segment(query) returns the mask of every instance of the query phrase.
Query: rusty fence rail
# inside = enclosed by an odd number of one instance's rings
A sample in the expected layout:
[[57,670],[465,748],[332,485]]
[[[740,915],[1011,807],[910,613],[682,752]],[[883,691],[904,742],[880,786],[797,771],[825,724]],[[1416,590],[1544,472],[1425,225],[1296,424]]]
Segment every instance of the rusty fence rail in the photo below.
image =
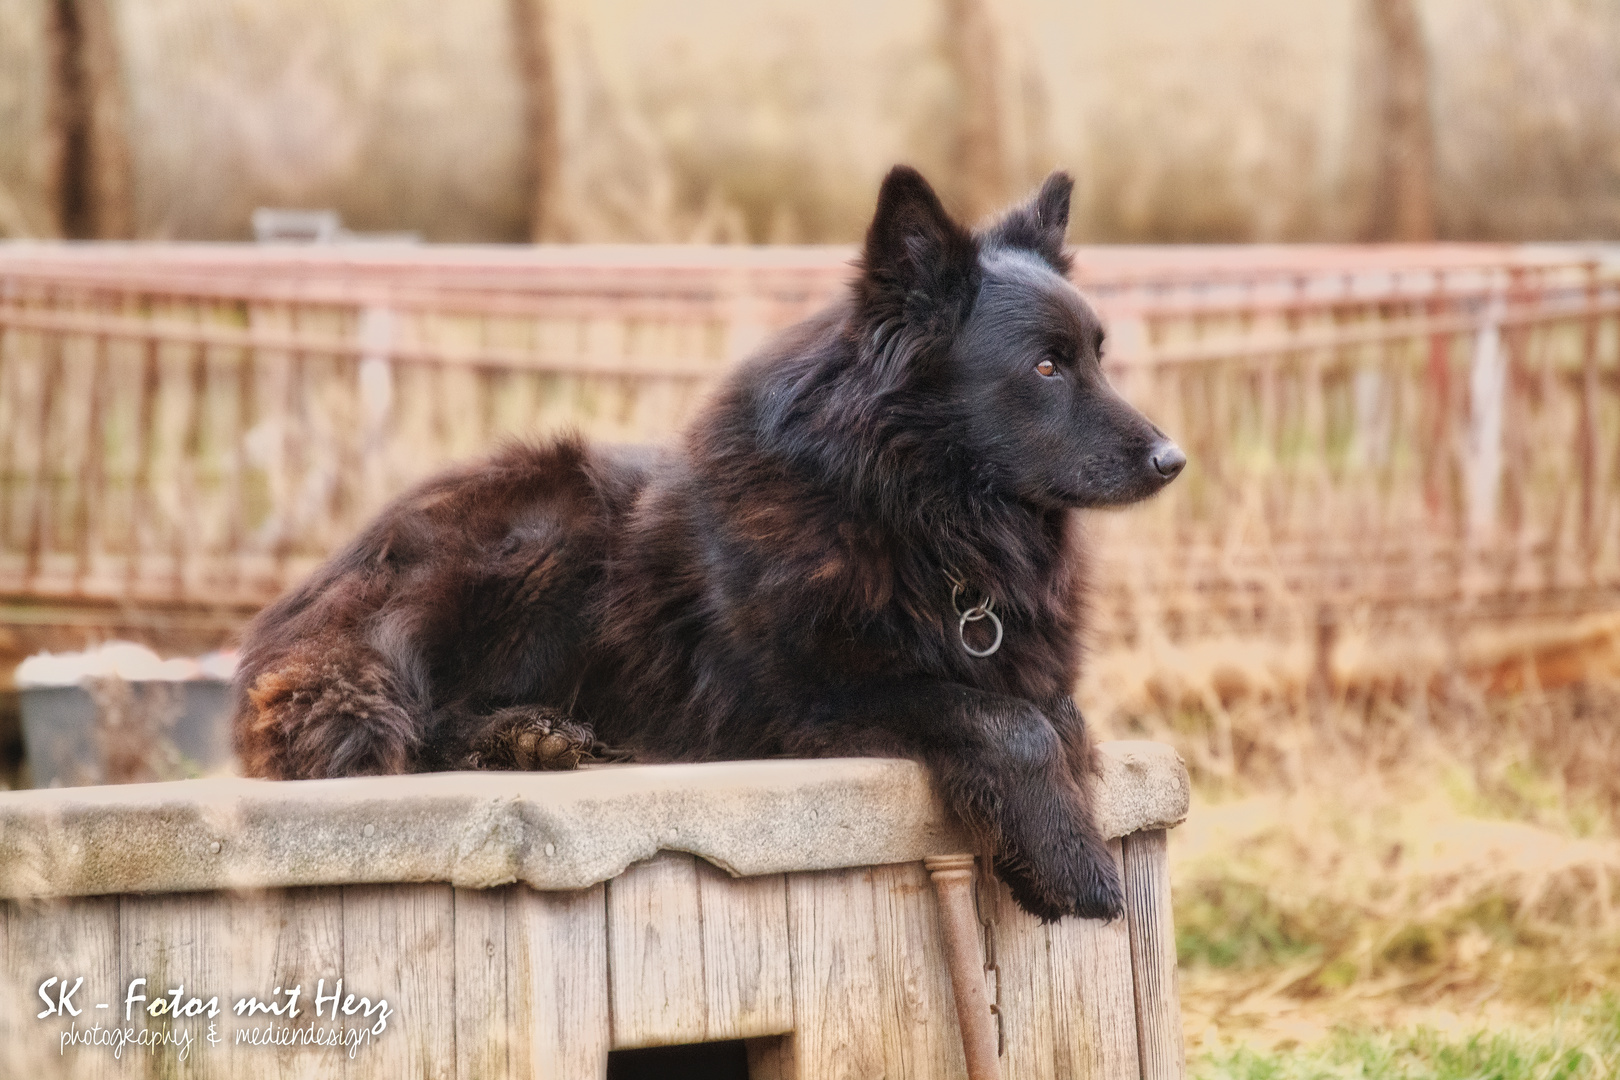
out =
[[[711,381],[766,336],[830,301],[850,274],[847,248],[262,248],[235,246],[0,246],[0,621],[66,619],[73,610],[179,620],[206,611],[226,626],[294,581],[397,490],[435,467],[510,438],[575,426],[604,439],[658,440],[677,432]],[[1091,529],[1100,565],[1095,625],[1101,643],[1246,631],[1299,635],[1341,609],[1393,618],[1417,608],[1477,619],[1532,613],[1556,617],[1620,608],[1620,260],[1604,248],[1435,245],[1373,248],[1319,247],[1078,249],[1076,277],[1110,323],[1110,375],[1188,449],[1193,465],[1162,499],[1130,513],[1095,515]]]

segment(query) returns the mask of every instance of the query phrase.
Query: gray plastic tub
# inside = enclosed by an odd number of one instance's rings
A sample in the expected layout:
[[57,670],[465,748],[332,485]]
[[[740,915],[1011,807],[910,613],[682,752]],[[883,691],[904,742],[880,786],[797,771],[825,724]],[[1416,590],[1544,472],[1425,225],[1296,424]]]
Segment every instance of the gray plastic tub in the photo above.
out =
[[89,653],[30,658],[17,672],[25,755],[35,788],[178,779],[227,771],[233,763],[229,727],[229,661],[162,661],[145,649],[121,643]]

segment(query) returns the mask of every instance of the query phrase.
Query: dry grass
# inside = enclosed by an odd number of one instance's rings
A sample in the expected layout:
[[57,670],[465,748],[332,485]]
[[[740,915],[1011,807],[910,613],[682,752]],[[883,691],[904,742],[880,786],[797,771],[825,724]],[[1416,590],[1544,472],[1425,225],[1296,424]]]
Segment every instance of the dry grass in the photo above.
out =
[[1508,774],[1525,767],[1547,780],[1565,817],[1527,816],[1537,824],[1562,827],[1570,821],[1620,820],[1620,616],[1597,614],[1580,619],[1526,621],[1508,626],[1473,625],[1415,609],[1397,624],[1363,625],[1345,620],[1326,658],[1304,632],[1277,639],[1212,634],[1175,642],[1163,634],[1146,635],[1134,648],[1117,647],[1090,656],[1080,697],[1095,725],[1110,736],[1160,738],[1177,744],[1200,788],[1214,797],[1344,786],[1347,778],[1395,790],[1428,784],[1438,771],[1462,769],[1480,789],[1521,815],[1541,814],[1535,802],[1517,794]]
[[[1163,738],[1179,746],[1195,778],[1195,812],[1174,835],[1172,856],[1189,1052],[1209,1076],[1453,1075],[1436,1064],[1444,1054],[1488,1055],[1473,1033],[1515,1025],[1539,1035],[1498,1049],[1541,1063],[1522,1075],[1609,1075],[1620,1060],[1599,1055],[1575,1069],[1553,1035],[1557,1010],[1572,1003],[1584,1009],[1620,984],[1620,649],[1591,623],[1569,629],[1562,647],[1517,634],[1518,660],[1476,644],[1473,669],[1444,667],[1408,639],[1403,677],[1395,678],[1373,648],[1340,650],[1330,679],[1315,679],[1302,650],[1217,640],[1177,649],[1161,643],[1155,655],[1094,656],[1087,704],[1107,734]],[[1398,1031],[1407,1042],[1366,1042],[1366,1031]],[[1390,1071],[1405,1053],[1423,1058],[1423,1068]],[[1521,1075],[1509,1069],[1455,1075]]]
[[183,710],[183,685],[160,681],[133,683],[115,675],[86,678],[82,684],[96,705],[95,743],[101,772],[94,782],[112,784],[149,782],[184,778],[190,770],[172,740],[172,731]]
[[1387,1027],[1418,1022],[1453,1028],[1491,1018],[1528,1020],[1566,999],[1584,1000],[1620,983],[1620,926],[1612,903],[1620,878],[1620,845],[1610,836],[1578,836],[1513,820],[1480,816],[1492,809],[1462,775],[1454,772],[1438,790],[1409,799],[1371,784],[1324,794],[1258,796],[1201,807],[1175,844],[1178,932],[1186,974],[1184,989],[1190,1044],[1203,1050],[1238,1038],[1268,1044],[1317,1041],[1338,1025]]

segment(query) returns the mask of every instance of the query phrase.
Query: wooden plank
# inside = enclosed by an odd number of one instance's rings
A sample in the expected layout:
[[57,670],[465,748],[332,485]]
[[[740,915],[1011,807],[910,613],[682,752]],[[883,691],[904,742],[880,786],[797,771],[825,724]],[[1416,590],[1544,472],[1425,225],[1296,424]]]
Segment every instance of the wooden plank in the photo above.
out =
[[508,1045],[507,936],[506,925],[508,888],[480,890],[454,889],[456,1053],[456,1076],[465,1080],[493,1080],[510,1076]]
[[[328,994],[344,973],[342,891],[338,886],[268,891],[231,896],[228,905],[230,928],[229,939],[215,946],[226,950],[228,975],[220,1003],[231,1010],[218,1028],[229,1041],[229,1077],[253,1080],[291,1080],[315,1074],[339,1074],[348,1055],[345,1048],[317,1046],[271,1046],[237,1041],[239,1031],[245,1040],[279,1028],[331,1028],[329,1020],[315,1018],[316,998],[323,981]],[[287,1006],[289,993],[297,987],[297,1016],[262,1013],[239,1017],[233,1015],[236,1001],[247,998]]]
[[986,896],[995,916],[992,929],[999,972],[999,1007],[1002,1015],[1005,1050],[1002,1063],[1004,1076],[1021,1080],[1057,1080],[1056,1039],[1048,931],[1040,920],[1019,908],[1005,884],[996,879]]
[[[1129,932],[1126,919],[1105,923],[1090,919],[1067,918],[1048,926],[1054,1014],[1057,1075],[1083,1080],[1117,1080],[1140,1076]],[[1116,865],[1122,865],[1122,849],[1118,839],[1109,843]]]
[[609,976],[613,1047],[617,1049],[700,1042],[706,1035],[707,1008],[703,966],[703,944],[697,871],[694,856],[665,851],[608,882],[606,896]]
[[962,1039],[943,943],[934,889],[925,865],[913,862],[879,867],[872,870],[880,1000],[880,1024],[887,1075],[895,1077],[938,1078],[966,1076]]
[[703,860],[697,860],[696,867],[701,916],[702,958],[706,1012],[705,1037],[708,1041],[751,1038],[789,1033],[793,1026],[791,968],[789,957],[786,878],[782,874],[736,879]]
[[519,884],[507,893],[507,944],[511,1075],[529,1080],[601,1080],[606,1074],[611,1025],[609,1005],[605,886],[571,892],[539,892]]
[[[119,902],[117,897],[96,897],[38,903],[0,902],[0,1075],[46,1080],[87,1078],[94,1080],[119,1076],[130,1070],[103,1047],[62,1047],[61,1032],[97,1026],[116,1026],[122,1015],[123,986],[119,946]],[[66,979],[70,990],[81,976],[84,981],[70,999],[81,1015],[37,1017],[46,1007],[37,994],[47,978]],[[61,998],[56,983],[45,990],[54,1003]]]
[[[181,1046],[172,1045],[137,1051],[137,1059],[153,1072],[175,1080],[229,1076],[230,1048],[225,1042],[217,1046],[206,1043],[210,1022],[222,1033],[229,1008],[229,958],[224,948],[231,935],[230,914],[225,897],[217,893],[184,894],[125,895],[120,898],[120,956],[126,995],[134,979],[146,978],[146,985],[138,990],[146,998],[129,1011],[127,1026],[194,1040],[181,1061]],[[150,1014],[162,998],[178,991],[182,1009],[187,999],[218,997],[220,1016],[188,1019]],[[117,1020],[124,1021],[126,1013],[120,1002],[113,1002]]]
[[801,1080],[873,1080],[885,1076],[883,1039],[880,1027],[881,993],[877,954],[872,872],[868,867],[788,875],[789,927],[795,1021],[792,1055],[795,1076]]
[[1123,839],[1127,921],[1130,937],[1139,1050],[1142,1080],[1184,1080],[1186,1067],[1179,997],[1178,969],[1167,856],[1167,831],[1160,829],[1135,833]]
[[[346,1062],[347,1080],[394,1080],[401,1077],[451,1078],[454,1069],[455,1009],[454,916],[452,886],[443,884],[392,884],[343,887],[344,1005],[350,995],[367,998],[373,1010],[383,1000],[392,1011],[383,1030]],[[351,1028],[375,1027],[382,1019],[381,1011],[369,1017],[360,1012],[340,1018]]]

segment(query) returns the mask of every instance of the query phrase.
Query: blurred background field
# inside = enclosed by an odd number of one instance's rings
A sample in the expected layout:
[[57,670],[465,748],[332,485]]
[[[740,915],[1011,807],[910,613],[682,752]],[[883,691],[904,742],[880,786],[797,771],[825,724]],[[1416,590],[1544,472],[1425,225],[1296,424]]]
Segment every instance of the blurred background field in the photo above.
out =
[[[1154,504],[1089,521],[1096,570],[1082,706],[1104,735],[1173,741],[1195,776],[1195,812],[1172,841],[1188,1047],[1199,1076],[1609,1077],[1620,1063],[1620,246],[1620,6],[1597,0],[1251,0],[1218,4],[941,0],[856,4],[355,0],[0,0],[0,460],[0,730],[16,784],[16,702],[8,674],[26,654],[133,638],[170,655],[210,651],[405,485],[446,462],[571,426],[620,441],[672,439],[717,376],[760,341],[838,294],[882,172],[897,159],[921,165],[960,214],[984,216],[1060,165],[1076,174],[1076,278],[1110,323],[1110,377],[1189,450],[1187,474]],[[249,243],[258,208],[334,211],[304,224],[319,244]],[[96,780],[133,779],[180,767],[172,754]]]
[[[407,0],[0,0],[0,234],[225,240],[247,238],[255,206],[333,207],[355,230],[413,231],[432,241],[849,242],[859,237],[876,180],[897,159],[937,176],[954,206],[979,214],[1061,163],[1078,175],[1074,239],[1101,242],[1375,240],[1399,227],[1411,238],[1544,240],[1610,237],[1620,224],[1616,67],[1620,62],[1620,9],[1601,0],[1150,0],[888,0],[884,4],[633,0],[465,0],[453,6]],[[1393,206],[1415,184],[1428,206],[1404,215]]]

